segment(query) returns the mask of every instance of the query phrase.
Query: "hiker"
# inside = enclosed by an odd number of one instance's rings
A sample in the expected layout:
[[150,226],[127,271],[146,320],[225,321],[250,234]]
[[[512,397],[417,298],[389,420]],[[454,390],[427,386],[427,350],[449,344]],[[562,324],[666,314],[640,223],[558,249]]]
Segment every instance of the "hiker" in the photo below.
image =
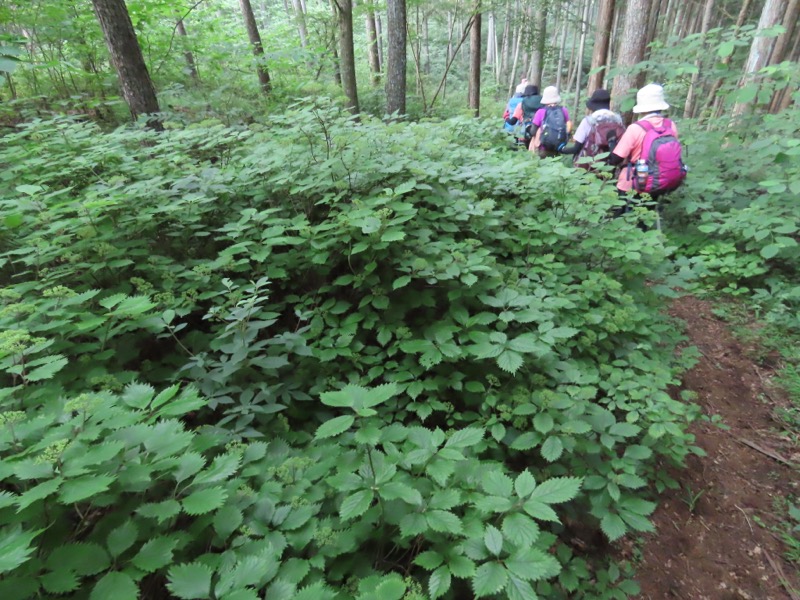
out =
[[523,101],[523,94],[527,85],[527,79],[523,79],[521,83],[516,87],[514,95],[509,100],[506,107],[503,118],[504,120],[504,129],[509,133],[513,133],[517,130],[522,130],[516,127],[516,122],[512,123],[510,121],[517,107]]
[[[625,131],[625,127],[621,116],[610,110],[610,93],[604,89],[596,89],[586,103],[589,114],[582,119],[574,135],[572,144],[559,146],[559,153],[574,155],[573,163],[578,167],[592,170],[592,159],[600,154],[612,152]],[[608,162],[607,155],[604,162]]]
[[541,97],[539,94],[538,86],[531,84],[527,84],[524,90],[522,100],[517,106],[509,122],[513,124],[521,127],[522,136],[518,138],[518,143],[525,146],[527,148],[532,137],[530,124],[536,112],[541,106]]
[[572,125],[567,108],[560,105],[561,99],[558,89],[554,86],[548,86],[544,90],[541,100],[542,108],[536,111],[531,124],[531,134],[532,140],[528,150],[539,154],[541,158],[560,155],[558,149],[567,142]]
[[657,210],[660,214],[661,206],[657,199],[677,188],[684,180],[687,170],[682,160],[681,151],[676,125],[662,114],[671,106],[665,101],[663,87],[657,84],[648,84],[638,91],[633,112],[642,116],[628,127],[614,149],[608,161],[612,166],[622,165],[617,182],[617,192],[627,198],[627,205],[616,214],[629,211],[631,200],[641,199],[641,193],[647,193],[656,203]]

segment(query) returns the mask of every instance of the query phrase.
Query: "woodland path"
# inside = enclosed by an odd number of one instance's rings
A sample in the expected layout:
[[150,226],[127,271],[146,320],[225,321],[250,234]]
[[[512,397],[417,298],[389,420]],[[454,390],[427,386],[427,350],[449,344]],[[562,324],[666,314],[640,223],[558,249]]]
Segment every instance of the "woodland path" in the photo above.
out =
[[[710,304],[688,295],[674,302],[671,314],[687,323],[688,344],[696,346],[701,352],[700,362],[684,376],[683,389],[693,390],[706,415],[720,415],[728,431],[703,420],[692,427],[698,445],[708,453],[704,458],[691,455],[685,470],[673,472],[682,489],[666,491],[653,518],[658,532],[646,537],[643,546],[626,546],[621,552],[634,562],[642,589],[639,600],[800,600],[800,588],[796,570],[782,556],[785,550],[777,534],[771,531],[786,513],[783,498],[800,495],[800,479],[796,465],[800,464],[800,449],[781,437],[779,425],[771,418],[776,406],[784,403],[779,391],[769,383],[775,365],[754,359],[755,350],[733,337],[726,324],[713,315]],[[691,495],[702,492],[691,511]]]

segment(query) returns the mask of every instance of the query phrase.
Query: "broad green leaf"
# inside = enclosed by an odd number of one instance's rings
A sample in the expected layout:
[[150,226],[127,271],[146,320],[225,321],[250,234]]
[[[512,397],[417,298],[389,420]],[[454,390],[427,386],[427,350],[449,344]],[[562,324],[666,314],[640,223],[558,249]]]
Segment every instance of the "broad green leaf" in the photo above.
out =
[[413,563],[427,570],[431,571],[437,568],[443,563],[444,559],[438,552],[431,550],[420,553],[413,561]]
[[508,579],[508,574],[504,566],[498,562],[489,562],[482,565],[478,568],[472,580],[472,586],[476,597],[478,598],[492,595],[497,593],[505,586]]
[[492,469],[484,472],[481,483],[484,490],[487,494],[503,497],[510,497],[513,493],[513,482],[510,477],[498,470]]
[[725,58],[729,56],[733,53],[735,46],[734,41],[726,41],[721,43],[717,50],[717,55],[721,58]]
[[135,582],[128,574],[116,571],[112,571],[103,576],[94,586],[90,595],[90,600],[135,600],[139,598],[139,591]]
[[539,597],[528,582],[510,573],[508,581],[505,587],[505,591],[507,595],[507,600],[538,600]]
[[235,531],[239,528],[243,521],[243,515],[241,510],[237,507],[229,505],[225,505],[218,509],[214,516],[213,523],[214,529],[221,538],[226,539]]
[[559,459],[563,452],[563,444],[561,440],[558,436],[550,436],[545,441],[541,448],[541,454],[543,458],[549,462],[553,462]]
[[196,563],[178,565],[172,566],[169,570],[167,587],[173,595],[185,600],[204,599],[209,597],[211,586],[211,580],[213,573],[212,569],[207,565],[195,562]]
[[398,393],[396,384],[392,383],[388,383],[376,387],[370,388],[350,384],[340,390],[322,393],[320,396],[322,403],[328,406],[346,408],[372,408],[386,401],[394,396]]
[[111,556],[115,558],[119,556],[134,544],[138,535],[138,529],[133,521],[129,519],[124,523],[109,533],[106,544]]
[[779,254],[782,249],[782,246],[775,244],[771,244],[766,246],[761,249],[760,254],[763,258],[768,259],[774,258],[775,256]]
[[68,359],[60,355],[48,357],[47,363],[32,369],[25,377],[26,381],[34,382],[52,378],[53,376],[67,365]]
[[601,528],[610,541],[614,541],[620,538],[626,533],[627,529],[622,519],[618,515],[608,512],[610,513],[605,514],[601,520]]
[[12,571],[30,559],[35,549],[30,545],[34,538],[40,534],[42,530],[28,531],[23,530],[18,524],[12,528],[5,528],[0,531],[0,573]]
[[348,430],[353,424],[356,418],[352,415],[344,415],[329,420],[322,424],[317,430],[315,434],[315,439],[323,439],[336,436]]
[[197,491],[191,494],[182,500],[183,510],[190,515],[199,515],[208,513],[222,506],[227,498],[227,491],[223,488],[218,486]]
[[472,427],[459,430],[453,433],[447,441],[444,447],[453,448],[465,448],[474,446],[482,440],[485,433],[485,430],[481,428]]
[[537,548],[526,548],[518,551],[504,562],[510,573],[521,579],[532,581],[536,581],[549,578],[554,577],[560,572],[561,566],[556,557]]
[[108,568],[110,563],[109,557],[105,550],[97,544],[91,543],[69,543],[60,546],[54,550],[46,560],[47,567],[54,571],[61,569],[71,570],[80,576],[94,575]]
[[380,487],[379,494],[387,500],[391,500],[399,498],[410,504],[418,505],[422,504],[423,500],[419,491],[406,484],[396,481],[391,481]]
[[376,600],[401,600],[406,592],[406,584],[398,575],[392,574],[382,578],[380,582],[370,594],[370,598]]
[[362,515],[371,505],[373,498],[373,494],[372,490],[361,490],[345,498],[342,502],[339,513],[341,519],[348,520]]
[[39,580],[46,591],[52,594],[61,595],[76,590],[79,586],[78,576],[72,571],[64,567],[41,576]]
[[61,487],[59,501],[64,504],[70,504],[82,501],[106,491],[115,480],[115,477],[104,475],[87,475],[66,481]]
[[547,434],[553,429],[554,425],[554,421],[552,416],[548,413],[538,413],[534,418],[533,424],[537,431],[543,434]]
[[541,502],[535,498],[529,500],[524,503],[523,508],[527,514],[536,519],[541,520],[555,522],[560,522],[556,513],[549,505]]
[[513,374],[517,372],[524,362],[522,356],[518,353],[511,350],[505,350],[495,359],[499,368],[507,372]]
[[447,567],[443,566],[434,571],[429,578],[428,588],[431,600],[435,600],[447,593],[451,586],[451,572]]
[[514,487],[517,495],[521,498],[527,498],[532,493],[536,486],[536,482],[533,476],[527,469],[518,475],[514,483]]
[[502,531],[505,537],[517,547],[524,547],[531,546],[538,538],[540,533],[540,529],[538,525],[534,520],[523,514],[519,513],[515,513],[506,516],[503,521],[502,527]]
[[488,551],[498,557],[502,551],[503,545],[503,535],[498,529],[491,525],[487,525],[484,535],[484,542]]
[[447,533],[457,534],[462,531],[462,525],[460,519],[451,512],[442,510],[432,510],[424,514],[429,527],[435,531]]
[[466,556],[460,555],[453,555],[448,559],[447,564],[451,574],[455,577],[462,579],[466,579],[472,577],[476,570],[475,562]]
[[582,484],[582,478],[572,477],[559,477],[550,479],[542,483],[533,491],[531,498],[547,504],[554,504],[566,502],[575,498]]
[[131,560],[132,564],[143,571],[148,572],[156,571],[172,562],[172,556],[173,550],[177,543],[177,540],[169,537],[160,536],[152,539],[144,544],[136,555]]

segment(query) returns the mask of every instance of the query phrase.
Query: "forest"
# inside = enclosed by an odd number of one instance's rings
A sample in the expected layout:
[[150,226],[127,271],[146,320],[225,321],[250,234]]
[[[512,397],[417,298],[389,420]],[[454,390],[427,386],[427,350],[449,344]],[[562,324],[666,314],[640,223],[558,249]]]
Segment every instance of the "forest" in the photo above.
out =
[[[800,0],[0,0],[0,598],[286,600],[793,599],[800,597],[800,315]],[[637,90],[650,83],[662,85],[689,174],[653,209],[646,195],[621,214],[612,166],[578,169],[569,155],[543,158],[519,148],[504,127],[504,109],[522,80],[556,89],[576,124],[596,90],[610,90],[612,107],[633,128]]]

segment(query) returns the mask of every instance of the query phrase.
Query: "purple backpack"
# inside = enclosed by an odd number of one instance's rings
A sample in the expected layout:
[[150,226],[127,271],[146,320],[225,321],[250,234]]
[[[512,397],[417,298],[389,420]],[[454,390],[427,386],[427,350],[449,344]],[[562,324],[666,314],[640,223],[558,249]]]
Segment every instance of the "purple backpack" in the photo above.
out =
[[646,131],[642,146],[641,157],[647,161],[649,172],[644,187],[640,186],[635,176],[633,178],[634,189],[638,191],[652,194],[658,192],[665,192],[673,190],[681,185],[686,176],[686,169],[682,159],[682,147],[677,138],[671,132],[673,123],[668,119],[664,119],[661,126],[657,127],[647,120],[636,121],[638,125]]

